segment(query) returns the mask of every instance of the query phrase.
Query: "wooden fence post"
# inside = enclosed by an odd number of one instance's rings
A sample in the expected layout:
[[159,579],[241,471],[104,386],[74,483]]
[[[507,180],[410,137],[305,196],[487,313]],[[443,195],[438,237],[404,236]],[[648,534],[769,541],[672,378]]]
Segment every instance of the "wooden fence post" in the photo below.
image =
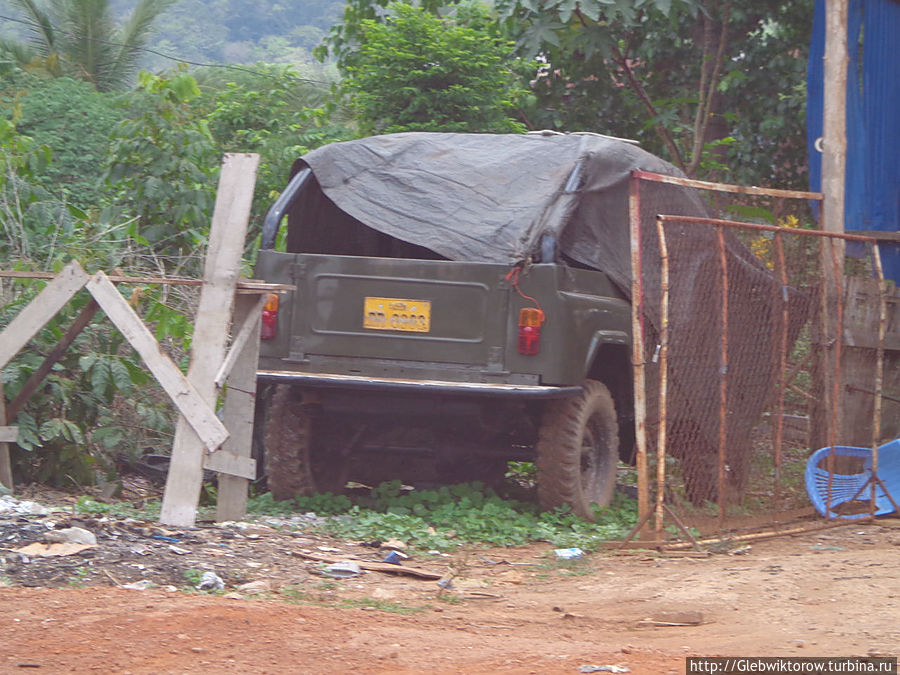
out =
[[[246,326],[250,329],[249,338],[242,344],[233,344],[232,349],[238,349],[236,360],[226,381],[225,389],[224,422],[230,433],[230,437],[224,444],[223,449],[244,457],[251,457],[256,395],[256,377],[259,348],[259,331],[262,308],[259,301],[265,302],[265,295],[261,298],[254,295],[237,295],[233,326]],[[230,520],[239,520],[245,517],[249,486],[248,478],[224,474],[220,474],[218,484],[216,520],[220,522]]]
[[[5,439],[0,442],[0,483],[11,491],[14,489],[8,443]],[[0,379],[0,428],[5,427],[7,421],[2,379]]]
[[[196,315],[188,378],[209,406],[214,410],[216,399],[215,377],[225,357],[226,343],[247,229],[259,157],[254,154],[226,154],[222,165],[204,270],[204,282]],[[202,443],[182,415],[178,420],[160,517],[160,523],[181,527],[194,527],[203,474],[204,448]]]

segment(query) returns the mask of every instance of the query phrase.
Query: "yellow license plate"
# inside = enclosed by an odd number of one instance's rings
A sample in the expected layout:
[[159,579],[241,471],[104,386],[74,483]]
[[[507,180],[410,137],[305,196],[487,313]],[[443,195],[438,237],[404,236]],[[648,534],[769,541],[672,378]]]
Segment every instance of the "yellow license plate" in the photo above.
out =
[[431,305],[430,301],[375,297],[365,297],[364,302],[364,316],[363,327],[367,329],[382,330],[389,330],[426,333],[430,331]]

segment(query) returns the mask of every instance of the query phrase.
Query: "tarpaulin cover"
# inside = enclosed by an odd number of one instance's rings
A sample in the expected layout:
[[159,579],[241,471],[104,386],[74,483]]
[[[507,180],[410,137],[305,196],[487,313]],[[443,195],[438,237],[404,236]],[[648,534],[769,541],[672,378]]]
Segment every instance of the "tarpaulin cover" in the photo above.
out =
[[[638,169],[671,175],[682,175],[674,166],[628,142],[593,134],[544,134],[506,135],[431,133],[399,133],[327,145],[309,153],[295,164],[294,173],[309,165],[324,195],[344,213],[377,231],[430,250],[447,259],[514,264],[529,259],[539,248],[542,235],[550,234],[559,239],[562,252],[577,262],[605,271],[626,293],[631,293],[628,193],[630,171]],[[329,232],[292,222],[291,229],[300,240],[289,241],[289,250],[326,253],[335,251],[312,238],[334,238],[344,249],[349,241],[330,206],[315,190],[305,190],[291,211],[292,217],[330,223]],[[682,190],[667,204],[666,213],[705,215],[703,204],[693,191]],[[372,251],[359,250],[360,255],[374,255]]]

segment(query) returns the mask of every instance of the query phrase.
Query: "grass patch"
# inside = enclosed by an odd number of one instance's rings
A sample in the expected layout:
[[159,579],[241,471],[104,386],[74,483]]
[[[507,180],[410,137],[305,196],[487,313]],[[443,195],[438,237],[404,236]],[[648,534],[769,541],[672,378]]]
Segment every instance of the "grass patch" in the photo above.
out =
[[405,615],[420,613],[425,611],[426,607],[411,606],[407,606],[388,601],[370,598],[362,598],[358,599],[343,599],[336,602],[336,606],[348,608],[371,609]]
[[612,505],[599,509],[596,522],[585,521],[564,508],[541,513],[535,504],[503,499],[480,483],[447,486],[434,490],[404,490],[397,480],[379,486],[355,503],[345,496],[325,495],[297,498],[291,502],[274,502],[269,495],[252,498],[248,506],[254,513],[285,515],[299,511],[331,516],[311,528],[340,538],[366,540],[397,538],[420,550],[452,550],[464,544],[481,544],[495,546],[519,546],[534,542],[546,542],[558,548],[577,546],[587,551],[595,550],[601,541],[622,538],[638,520],[636,502],[617,493]]

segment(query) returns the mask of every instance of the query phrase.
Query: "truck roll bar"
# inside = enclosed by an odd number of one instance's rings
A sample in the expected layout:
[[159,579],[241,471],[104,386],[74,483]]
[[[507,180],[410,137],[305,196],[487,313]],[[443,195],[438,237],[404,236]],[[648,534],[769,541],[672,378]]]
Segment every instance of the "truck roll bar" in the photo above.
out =
[[293,203],[300,191],[312,174],[311,168],[305,168],[294,176],[267,213],[263,225],[260,249],[274,249],[280,223],[285,213]]

